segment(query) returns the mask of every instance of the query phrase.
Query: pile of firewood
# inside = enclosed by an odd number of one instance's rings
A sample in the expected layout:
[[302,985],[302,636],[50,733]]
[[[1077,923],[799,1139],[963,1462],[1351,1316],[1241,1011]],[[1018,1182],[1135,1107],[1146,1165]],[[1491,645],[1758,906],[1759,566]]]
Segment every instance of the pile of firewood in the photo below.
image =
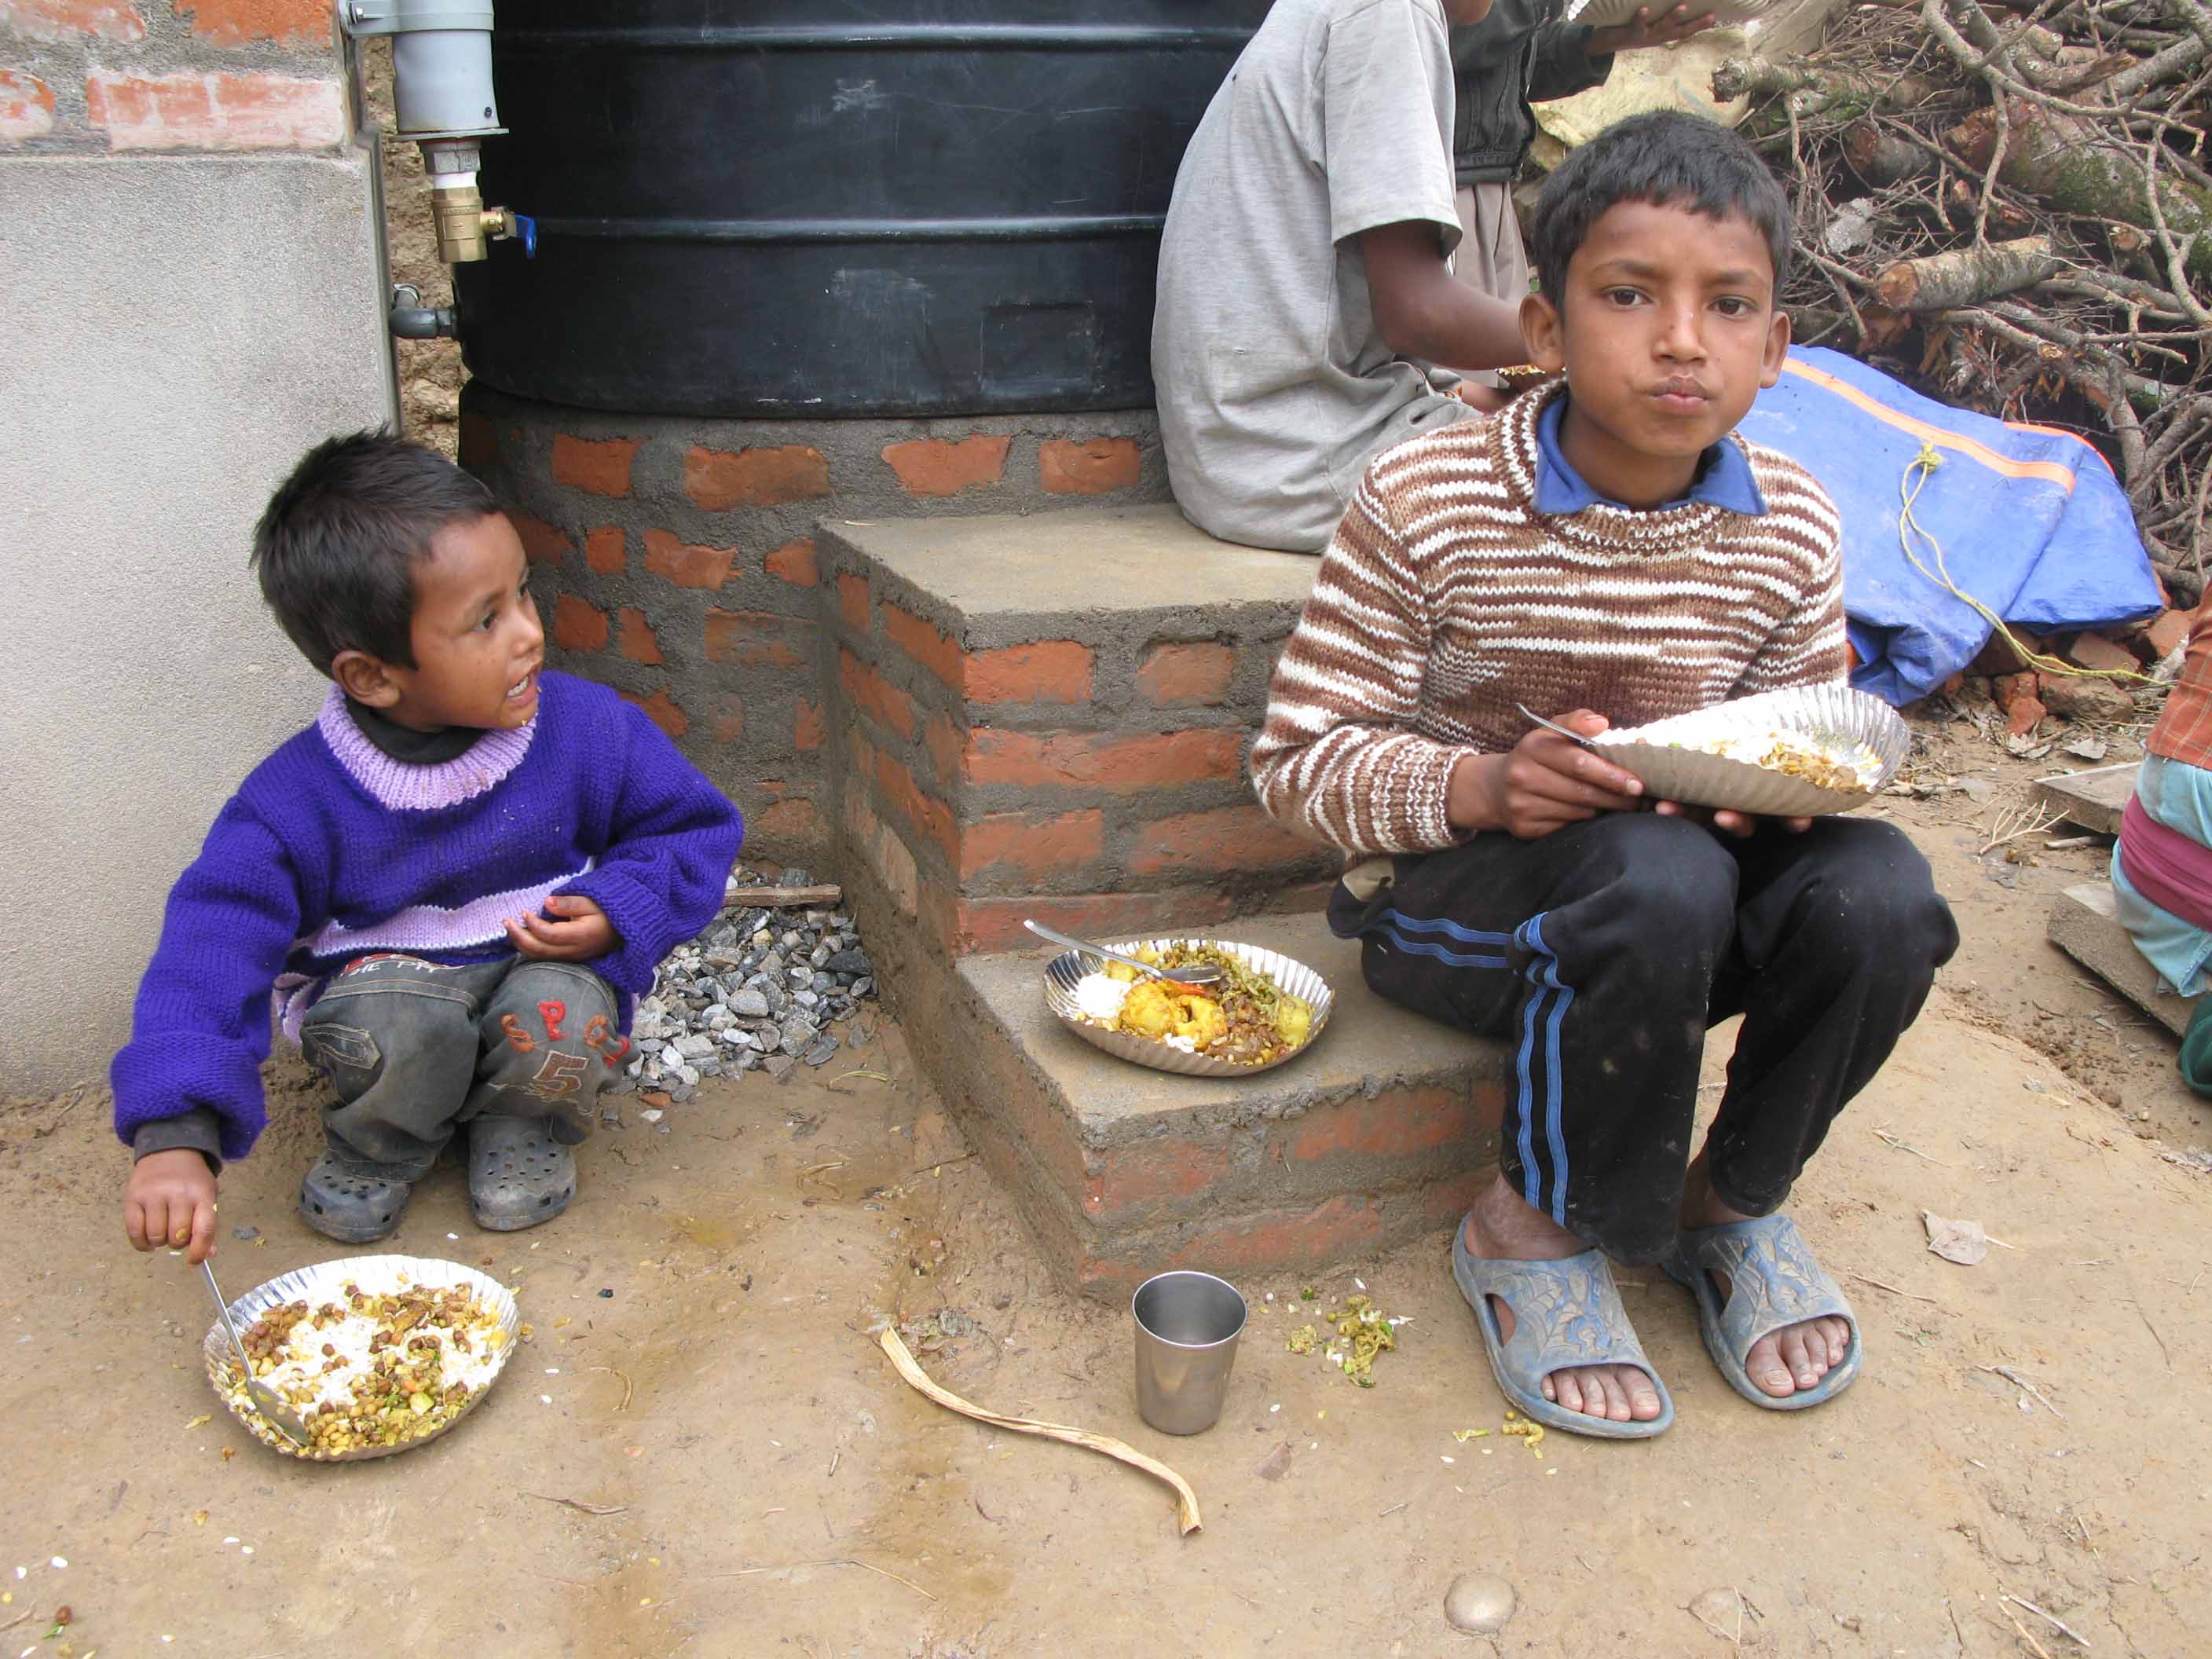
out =
[[1714,95],[1753,100],[1744,130],[1790,181],[1802,257],[1784,295],[1799,341],[1850,351],[1941,398],[2002,418],[2067,428],[2091,439],[2113,463],[2173,602],[2193,606],[2203,593],[2208,494],[2212,494],[2212,168],[2207,168],[2204,90],[2212,83],[2212,3],[2189,0],[1880,0],[1842,15],[1817,52],[1802,59],[1729,58],[1713,75]]

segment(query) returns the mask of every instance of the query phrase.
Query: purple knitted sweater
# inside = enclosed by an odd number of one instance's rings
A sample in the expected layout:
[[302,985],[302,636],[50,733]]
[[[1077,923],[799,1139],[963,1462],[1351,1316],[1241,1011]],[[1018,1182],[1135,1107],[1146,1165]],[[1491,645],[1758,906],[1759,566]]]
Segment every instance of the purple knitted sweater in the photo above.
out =
[[353,958],[379,951],[402,952],[448,963],[512,957],[502,919],[532,913],[553,894],[580,894],[600,905],[621,938],[615,950],[586,964],[617,989],[623,1030],[665,954],[713,920],[743,835],[738,811],[645,715],[605,688],[550,671],[541,675],[539,710],[526,727],[487,732],[456,758],[416,766],[386,757],[356,727],[334,685],[316,721],[258,766],[220,812],[201,852],[169,894],[161,939],[135,1002],[133,1036],[112,1064],[116,1129],[127,1144],[139,1124],[208,1107],[220,1118],[222,1156],[243,1157],[266,1122],[258,1067],[270,1048],[270,998],[289,1036],[326,981]]

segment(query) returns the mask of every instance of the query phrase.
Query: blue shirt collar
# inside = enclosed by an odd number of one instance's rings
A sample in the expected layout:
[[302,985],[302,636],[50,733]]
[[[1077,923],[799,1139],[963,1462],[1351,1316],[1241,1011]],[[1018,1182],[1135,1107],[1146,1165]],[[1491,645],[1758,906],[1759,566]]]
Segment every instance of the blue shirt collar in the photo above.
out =
[[[1559,432],[1569,395],[1564,392],[1552,398],[1539,416],[1535,432],[1539,453],[1534,504],[1538,512],[1553,516],[1575,514],[1600,504],[1626,507],[1595,490],[1570,464],[1560,446]],[[1746,516],[1761,516],[1768,510],[1743,447],[1724,437],[1705,451],[1686,497],[1666,503],[1662,511],[1692,503],[1706,503]]]

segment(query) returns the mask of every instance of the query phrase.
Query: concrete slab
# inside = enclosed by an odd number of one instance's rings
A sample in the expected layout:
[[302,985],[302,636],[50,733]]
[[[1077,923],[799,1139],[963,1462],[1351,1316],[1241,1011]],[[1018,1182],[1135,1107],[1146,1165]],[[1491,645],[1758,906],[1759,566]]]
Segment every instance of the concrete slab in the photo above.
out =
[[1152,1072],[1109,1056],[1060,1026],[1043,1004],[1040,975],[1052,951],[969,958],[957,964],[948,1015],[963,1037],[935,1071],[949,1104],[1015,1197],[1065,1284],[1091,1295],[1118,1296],[1148,1273],[1175,1265],[1231,1270],[1318,1267],[1447,1225],[1496,1160],[1506,1050],[1421,1018],[1374,997],[1358,975],[1358,945],[1334,939],[1318,915],[1226,923],[1222,935],[1269,945],[1316,968],[1338,995],[1328,1032],[1301,1060],[1249,1079],[1192,1079]]
[[8,552],[0,562],[0,612],[18,621],[19,644],[0,659],[0,692],[13,736],[0,756],[0,866],[41,902],[20,906],[0,956],[0,1075],[9,1091],[60,1087],[103,1075],[107,1056],[131,1034],[132,996],[160,929],[162,895],[198,850],[222,803],[259,759],[313,719],[327,685],[275,625],[244,562],[269,492],[313,442],[392,418],[391,342],[383,325],[376,159],[366,147],[338,154],[0,155],[0,495]]
[[1067,612],[1122,616],[1154,634],[1180,630],[1200,638],[1237,613],[1257,606],[1279,618],[1279,632],[1288,632],[1310,587],[1318,562],[1313,556],[1255,550],[1218,541],[1194,526],[1171,505],[1041,514],[919,519],[872,523],[825,521],[821,530],[891,579],[895,598],[975,648],[1066,629]]
[[2140,762],[2129,762],[2038,781],[2035,787],[2039,802],[2049,810],[2063,812],[2067,819],[2098,833],[2116,836],[2119,832],[2121,816],[2133,792]]
[[1471,1062],[1476,1040],[1382,1000],[1366,987],[1359,972],[1359,942],[1337,939],[1320,915],[1233,921],[1212,931],[1212,936],[1267,946],[1293,957],[1322,973],[1335,994],[1331,1019],[1322,1038],[1295,1061],[1247,1079],[1191,1078],[1151,1071],[1108,1054],[1066,1029],[1045,1004],[1041,989],[1043,966],[1060,952],[1055,947],[971,960],[960,964],[961,977],[1066,1100],[1085,1146],[1115,1146],[1158,1134],[1169,1127],[1185,1131],[1281,1118],[1361,1090],[1377,1078],[1423,1079],[1456,1074]]
[[2136,949],[2130,934],[2117,919],[2110,883],[2102,880],[2067,888],[2057,899],[2048,927],[2048,939],[2178,1036],[2185,1032],[2196,1006],[2195,999],[2184,999],[2164,987],[2155,970]]

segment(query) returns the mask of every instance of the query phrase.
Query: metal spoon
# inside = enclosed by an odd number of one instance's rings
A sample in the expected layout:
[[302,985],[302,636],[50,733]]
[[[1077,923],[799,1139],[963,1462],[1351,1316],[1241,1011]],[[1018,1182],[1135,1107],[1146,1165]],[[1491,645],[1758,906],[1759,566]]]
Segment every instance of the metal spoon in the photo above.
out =
[[1023,924],[1031,932],[1051,942],[1093,954],[1135,968],[1152,978],[1195,986],[1212,983],[1226,977],[1226,970],[1216,967],[1196,965],[1183,969],[1166,969],[1091,942],[1059,932],[1030,919]]
[[1516,707],[1522,714],[1532,723],[1555,733],[1586,749],[1597,752],[1601,746],[1589,738],[1536,714],[1524,705],[1516,704]]
[[232,1342],[251,1401],[266,1420],[302,1449],[308,1446],[308,1432],[302,1418],[270,1388],[256,1378],[241,1340],[231,1319],[228,1304],[213,1273],[210,1262],[204,1260],[202,1264],[210,1289],[218,1309],[221,1321]]

